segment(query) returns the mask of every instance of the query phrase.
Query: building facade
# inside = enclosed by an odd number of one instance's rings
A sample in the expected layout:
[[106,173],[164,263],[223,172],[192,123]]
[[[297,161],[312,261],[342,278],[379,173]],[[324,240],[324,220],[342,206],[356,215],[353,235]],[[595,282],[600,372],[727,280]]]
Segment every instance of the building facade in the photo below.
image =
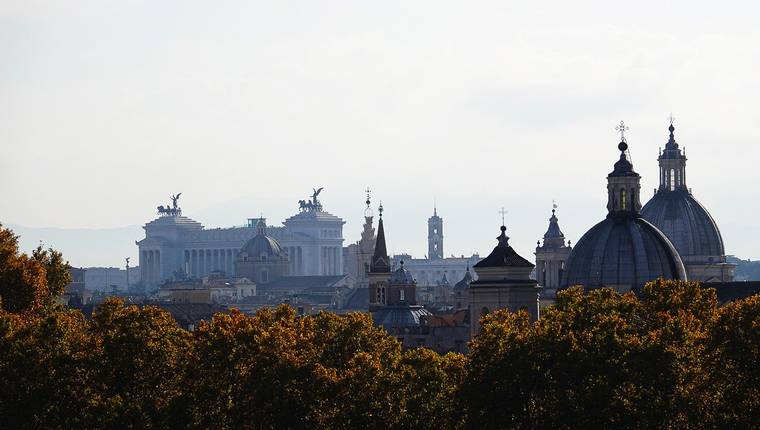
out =
[[140,267],[131,267],[123,269],[116,267],[91,267],[83,269],[84,287],[89,291],[95,292],[96,291],[109,293],[116,292],[126,292],[130,290],[130,287],[139,282],[141,275]]
[[[159,217],[144,226],[145,238],[136,242],[139,252],[142,285],[149,290],[154,290],[165,281],[186,276],[200,278],[214,271],[223,271],[229,276],[235,276],[235,262],[242,247],[255,236],[258,223],[266,220],[257,218],[249,219],[246,226],[238,227],[207,229],[200,223],[183,215],[175,197],[172,207],[159,206]],[[267,227],[267,234],[277,240],[288,256],[288,275],[299,276],[343,275],[343,220],[325,211],[317,197],[322,190],[315,190],[310,200],[299,202],[299,212],[284,221],[281,227]]]

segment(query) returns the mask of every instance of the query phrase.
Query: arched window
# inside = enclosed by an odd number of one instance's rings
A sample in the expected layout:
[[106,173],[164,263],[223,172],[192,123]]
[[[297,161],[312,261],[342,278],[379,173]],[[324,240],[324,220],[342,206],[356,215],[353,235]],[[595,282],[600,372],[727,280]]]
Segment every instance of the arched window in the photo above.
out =
[[626,210],[627,208],[627,194],[625,190],[626,189],[621,189],[621,210]]
[[400,301],[404,301],[405,299],[405,291],[403,288],[399,291],[400,293]]
[[266,283],[269,281],[268,270],[266,269],[262,269],[260,273],[260,278],[262,283]]
[[672,192],[675,188],[675,169],[670,169],[669,180],[670,185],[670,189]]

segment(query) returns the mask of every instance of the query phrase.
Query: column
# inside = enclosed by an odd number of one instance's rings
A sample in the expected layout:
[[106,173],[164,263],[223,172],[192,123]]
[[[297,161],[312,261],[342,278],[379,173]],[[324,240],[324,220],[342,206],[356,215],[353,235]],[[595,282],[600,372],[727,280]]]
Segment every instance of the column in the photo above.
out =
[[204,276],[206,272],[205,251],[206,250],[201,249],[200,248],[198,252],[199,266],[199,272],[198,276],[200,277]]
[[143,283],[147,283],[148,274],[147,273],[147,251],[143,250],[140,252],[139,259],[139,265],[141,269],[141,280]]
[[161,254],[160,250],[156,250],[156,260],[157,278],[157,282],[162,280],[163,279],[161,267]]
[[197,250],[193,249],[192,251],[191,249],[191,272],[194,277],[198,277],[198,265]]

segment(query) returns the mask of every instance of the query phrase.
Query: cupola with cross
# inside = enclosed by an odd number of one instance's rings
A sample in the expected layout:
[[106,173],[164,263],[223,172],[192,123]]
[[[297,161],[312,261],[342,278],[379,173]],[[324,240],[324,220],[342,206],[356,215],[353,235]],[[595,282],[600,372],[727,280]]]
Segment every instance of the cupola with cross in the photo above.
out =
[[509,244],[509,238],[506,234],[506,228],[503,224],[500,229],[501,233],[497,238],[498,244],[489,255],[473,266],[478,278],[469,284],[470,325],[472,337],[480,331],[480,318],[485,314],[498,309],[508,309],[514,312],[521,310],[527,310],[533,319],[539,319],[539,286],[530,276],[534,266],[531,262],[519,255]]
[[686,181],[686,163],[687,159],[675,139],[674,132],[673,118],[671,114],[669,129],[669,139],[665,146],[664,152],[662,150],[658,158],[660,170],[660,185],[658,191],[663,190],[668,190],[673,191],[677,189],[687,190]]
[[686,272],[679,253],[664,233],[641,216],[639,195],[640,176],[634,171],[627,152],[628,146],[624,134],[627,128],[622,121],[616,129],[621,132],[621,140],[617,147],[621,152],[613,171],[608,176],[608,213],[606,218],[587,231],[576,244],[568,258],[562,281],[563,287],[581,285],[587,289],[606,287],[613,288],[621,292],[634,291],[639,292],[647,282],[660,278],[664,279],[687,280]]
[[620,153],[619,159],[614,165],[614,169],[608,176],[608,201],[607,206],[608,212],[608,216],[637,216],[641,210],[640,193],[640,182],[641,176],[633,170],[633,166],[630,160],[630,155],[625,137],[625,131],[629,130],[622,120],[619,126],[615,128],[620,132],[621,140],[618,146]]

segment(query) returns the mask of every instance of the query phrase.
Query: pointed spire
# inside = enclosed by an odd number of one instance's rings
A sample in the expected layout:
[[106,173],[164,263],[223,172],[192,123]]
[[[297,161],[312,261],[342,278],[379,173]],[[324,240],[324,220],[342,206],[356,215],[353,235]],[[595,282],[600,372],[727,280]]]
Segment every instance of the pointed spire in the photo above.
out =
[[383,207],[381,202],[378,209],[379,215],[378,231],[373,255],[370,270],[372,272],[390,272],[390,260],[387,254],[386,242],[385,239],[383,219]]
[[681,158],[681,151],[678,144],[675,139],[674,134],[675,129],[673,123],[673,119],[672,114],[669,118],[670,124],[668,128],[669,132],[669,137],[668,141],[665,146],[665,150],[662,152],[661,157],[666,158]]
[[560,228],[558,223],[558,219],[556,216],[556,204],[555,206],[552,210],[552,214],[549,220],[549,227],[544,235],[544,239],[559,238],[565,238]]

